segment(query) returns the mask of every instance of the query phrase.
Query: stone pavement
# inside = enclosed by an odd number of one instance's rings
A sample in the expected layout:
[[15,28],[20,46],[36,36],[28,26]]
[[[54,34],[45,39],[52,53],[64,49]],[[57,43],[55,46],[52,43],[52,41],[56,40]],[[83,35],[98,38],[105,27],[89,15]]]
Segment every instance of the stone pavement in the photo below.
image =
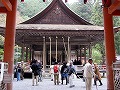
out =
[[[62,84],[64,85],[59,84],[61,85],[54,85],[53,81],[50,81],[50,79],[43,79],[43,81],[38,83],[40,84],[37,86],[32,86],[32,79],[25,79],[22,81],[16,81],[16,79],[14,79],[13,82],[13,90],[85,90],[85,84],[82,79],[74,79],[74,83],[75,87],[71,88],[69,88],[69,83],[68,85]],[[102,78],[102,81],[103,85],[102,86],[97,86],[98,89],[96,89],[96,87],[95,85],[94,87],[92,83],[92,90],[107,90],[107,79],[106,78]],[[98,84],[99,85],[99,81]]]

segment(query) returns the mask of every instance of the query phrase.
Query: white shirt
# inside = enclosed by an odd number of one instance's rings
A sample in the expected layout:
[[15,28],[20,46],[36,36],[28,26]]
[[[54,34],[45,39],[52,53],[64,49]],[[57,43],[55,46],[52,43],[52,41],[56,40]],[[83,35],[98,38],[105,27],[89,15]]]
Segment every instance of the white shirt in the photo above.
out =
[[88,77],[92,78],[93,76],[94,75],[95,75],[93,71],[92,66],[90,63],[86,63],[84,67],[84,75],[83,73],[84,77]]
[[51,65],[50,68],[50,72],[53,73],[54,73],[54,68],[53,70],[54,66],[55,65]]

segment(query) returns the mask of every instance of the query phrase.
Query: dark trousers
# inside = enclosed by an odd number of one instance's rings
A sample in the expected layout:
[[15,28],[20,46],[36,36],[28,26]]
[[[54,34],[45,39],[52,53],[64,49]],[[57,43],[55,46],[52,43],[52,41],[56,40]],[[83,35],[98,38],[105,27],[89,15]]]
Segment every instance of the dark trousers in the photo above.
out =
[[68,82],[68,75],[67,74],[63,74],[61,75],[62,85],[63,83],[64,78],[66,81],[66,86]]
[[100,85],[103,85],[100,79],[99,79],[94,79],[94,84],[96,85],[97,80],[99,81]]

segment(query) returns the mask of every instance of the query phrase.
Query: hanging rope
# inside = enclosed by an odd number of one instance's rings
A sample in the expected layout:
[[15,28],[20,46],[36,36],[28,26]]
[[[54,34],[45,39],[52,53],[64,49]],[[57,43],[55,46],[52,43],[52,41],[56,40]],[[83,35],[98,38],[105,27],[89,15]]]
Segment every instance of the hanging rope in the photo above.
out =
[[44,3],[46,0],[43,0]]
[[24,0],[21,0],[21,2],[24,2]]
[[88,3],[87,2],[87,0],[84,0],[84,4]]
[[65,0],[65,4],[67,1],[69,0]]
[[68,56],[68,55],[65,44],[64,38],[62,36],[63,41],[63,45],[64,45],[66,55]]

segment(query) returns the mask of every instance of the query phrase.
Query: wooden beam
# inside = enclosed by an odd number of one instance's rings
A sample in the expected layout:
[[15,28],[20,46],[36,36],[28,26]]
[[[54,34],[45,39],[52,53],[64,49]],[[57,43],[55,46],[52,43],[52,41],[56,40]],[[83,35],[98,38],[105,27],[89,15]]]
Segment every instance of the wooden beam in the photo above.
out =
[[111,4],[111,5],[108,9],[108,13],[111,14],[120,6],[120,0],[115,0],[115,2]]
[[0,7],[0,13],[7,13],[7,9],[4,7]]
[[111,14],[114,16],[120,16],[120,10],[116,10]]
[[12,11],[12,5],[9,0],[1,0],[1,1],[8,11]]

